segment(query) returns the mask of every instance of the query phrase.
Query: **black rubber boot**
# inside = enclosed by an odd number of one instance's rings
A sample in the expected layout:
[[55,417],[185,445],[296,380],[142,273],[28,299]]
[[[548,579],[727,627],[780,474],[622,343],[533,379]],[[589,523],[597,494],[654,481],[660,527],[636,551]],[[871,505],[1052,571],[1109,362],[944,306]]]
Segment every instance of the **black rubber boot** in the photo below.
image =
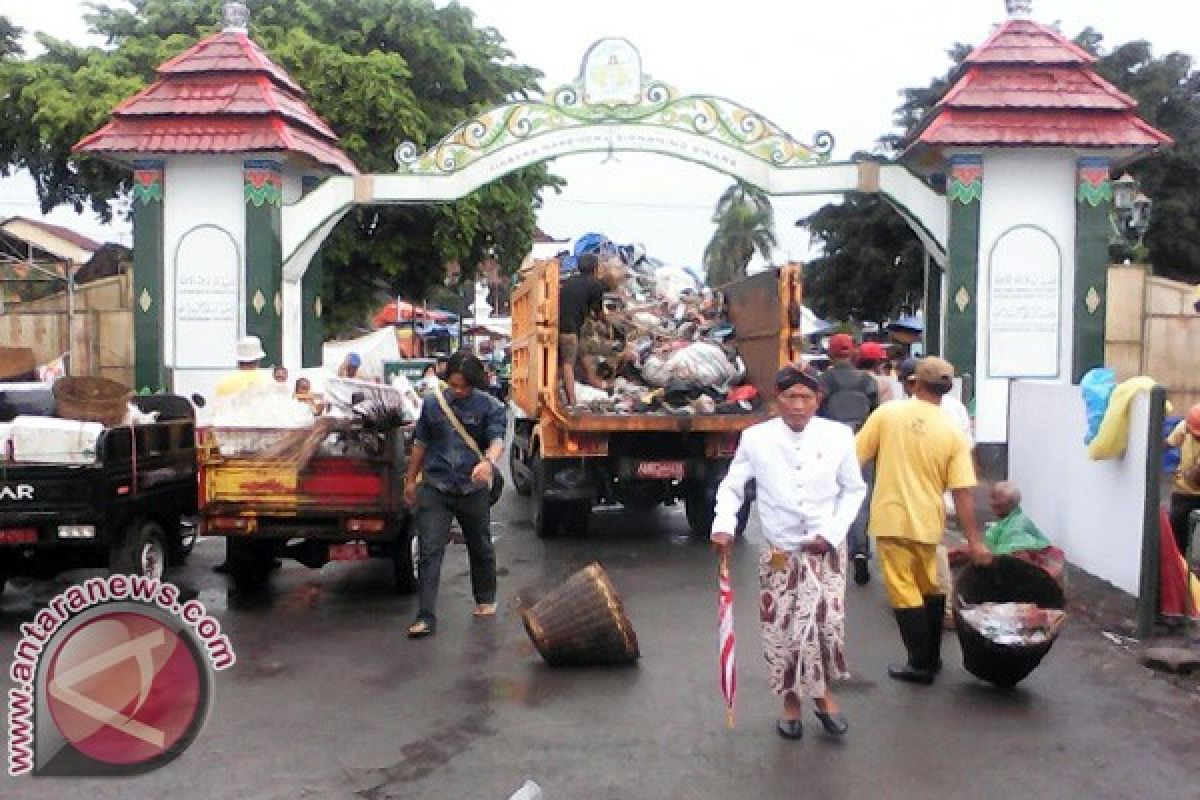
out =
[[942,667],[941,646],[944,629],[943,623],[946,605],[946,595],[930,595],[925,597],[925,604],[924,608],[930,635],[930,646],[929,663],[931,670],[934,674],[940,672]]
[[901,666],[893,665],[888,666],[889,677],[904,682],[927,685],[933,683],[934,673],[930,659],[931,647],[930,634],[925,607],[894,609],[901,635],[908,653],[908,662]]

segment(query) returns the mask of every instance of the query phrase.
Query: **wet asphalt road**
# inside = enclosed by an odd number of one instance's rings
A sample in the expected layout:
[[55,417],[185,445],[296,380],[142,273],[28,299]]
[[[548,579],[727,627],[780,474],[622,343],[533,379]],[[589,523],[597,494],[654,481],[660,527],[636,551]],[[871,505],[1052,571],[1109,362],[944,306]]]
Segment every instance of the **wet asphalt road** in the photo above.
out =
[[[810,713],[803,743],[785,742],[774,733],[775,701],[766,687],[754,609],[756,523],[733,559],[740,664],[737,729],[726,730],[716,671],[714,567],[707,547],[688,538],[681,508],[661,509],[652,515],[617,512],[600,516],[587,538],[542,543],[529,532],[527,503],[509,492],[498,507],[495,531],[501,577],[501,612],[494,620],[473,620],[464,548],[455,544],[446,559],[438,635],[418,642],[404,638],[415,600],[393,595],[386,563],[334,564],[317,572],[288,561],[266,596],[246,604],[231,600],[224,578],[209,571],[221,554],[220,542],[202,541],[175,582],[194,589],[233,640],[239,663],[216,678],[216,699],[207,726],[184,756],[160,771],[129,780],[41,780],[0,778],[0,798],[171,798],[505,799],[528,777],[541,784],[547,800],[764,797],[861,798],[1200,798],[1200,700],[1154,676],[1080,620],[1073,621],[1041,667],[1017,691],[1003,695],[962,672],[953,636],[946,638],[947,669],[934,688],[895,685],[884,675],[887,661],[899,653],[898,639],[880,585],[848,589],[849,658],[856,678],[839,691],[852,728],[844,742],[823,737]],[[541,664],[517,616],[518,592],[543,592],[592,559],[601,561],[618,587],[640,639],[643,657],[635,669],[552,670]],[[32,615],[34,590],[8,590],[0,600],[0,652],[12,653],[17,625]]]

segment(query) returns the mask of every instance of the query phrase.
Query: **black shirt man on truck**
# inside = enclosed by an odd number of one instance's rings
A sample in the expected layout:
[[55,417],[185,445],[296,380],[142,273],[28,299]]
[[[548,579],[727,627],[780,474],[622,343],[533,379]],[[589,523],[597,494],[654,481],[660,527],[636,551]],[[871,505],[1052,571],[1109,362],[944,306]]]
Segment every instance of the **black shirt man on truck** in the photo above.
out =
[[558,360],[568,404],[572,409],[576,406],[575,383],[575,367],[578,356],[580,331],[586,319],[590,315],[602,320],[604,315],[603,304],[605,285],[596,276],[599,261],[595,254],[587,253],[579,257],[578,274],[572,276],[561,284],[559,300],[559,321]]

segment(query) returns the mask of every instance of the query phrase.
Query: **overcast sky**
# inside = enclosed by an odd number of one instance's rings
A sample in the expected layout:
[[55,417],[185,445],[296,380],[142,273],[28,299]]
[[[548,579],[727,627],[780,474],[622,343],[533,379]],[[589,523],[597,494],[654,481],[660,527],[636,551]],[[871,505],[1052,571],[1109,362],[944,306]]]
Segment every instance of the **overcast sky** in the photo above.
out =
[[[891,130],[891,113],[902,87],[926,84],[949,65],[944,51],[955,42],[978,44],[1004,16],[1004,0],[845,0],[817,2],[743,0],[718,5],[660,0],[463,0],[477,13],[478,23],[498,28],[518,59],[543,71],[544,90],[574,80],[583,53],[596,38],[626,36],[640,49],[644,71],[684,92],[728,96],[768,117],[804,143],[818,130],[829,130],[835,137],[834,159],[846,159],[856,150],[873,148],[876,137]],[[702,167],[657,156],[621,154],[606,163],[603,153],[558,158],[551,169],[569,182],[561,196],[548,195],[538,222],[547,233],[563,239],[598,229],[620,242],[643,242],[651,254],[681,265],[696,265],[711,233],[711,207],[731,179]],[[1158,55],[1177,50],[1196,56],[1200,51],[1200,2],[1194,0],[1035,0],[1035,19],[1058,24],[1069,37],[1091,24],[1114,46],[1133,39],[1149,39]],[[0,0],[0,11],[28,30],[43,30],[74,41],[86,41],[82,0]],[[834,198],[776,200],[778,261],[809,256],[809,246],[794,220]],[[0,180],[0,216],[38,214],[31,181]],[[50,218],[98,238],[129,242],[127,225],[104,228],[62,208]]]

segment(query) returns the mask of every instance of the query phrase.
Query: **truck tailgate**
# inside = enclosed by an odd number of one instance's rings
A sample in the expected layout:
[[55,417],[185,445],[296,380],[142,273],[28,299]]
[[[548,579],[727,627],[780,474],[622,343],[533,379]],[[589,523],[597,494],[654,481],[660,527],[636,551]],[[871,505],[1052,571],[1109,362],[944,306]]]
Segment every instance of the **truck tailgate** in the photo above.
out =
[[207,460],[202,471],[201,498],[205,511],[218,507],[237,513],[268,513],[278,515],[301,515],[317,509],[327,512],[388,509],[394,507],[396,491],[391,484],[392,471],[388,462],[346,457],[314,457],[301,470],[291,463],[265,462],[251,458],[220,457]]

